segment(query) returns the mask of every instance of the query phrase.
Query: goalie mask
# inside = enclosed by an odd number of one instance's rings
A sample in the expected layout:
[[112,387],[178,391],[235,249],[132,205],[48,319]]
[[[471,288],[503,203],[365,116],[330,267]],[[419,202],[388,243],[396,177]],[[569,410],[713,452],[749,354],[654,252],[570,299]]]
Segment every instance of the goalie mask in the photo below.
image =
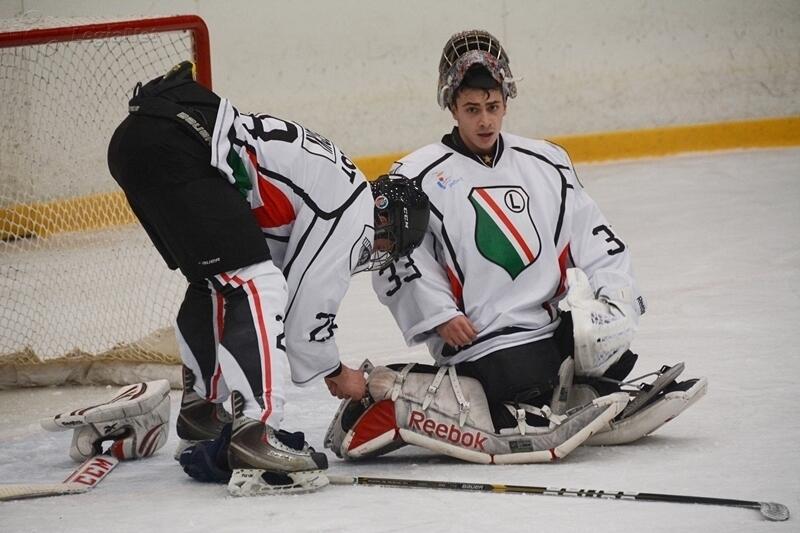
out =
[[514,98],[517,94],[515,82],[510,69],[508,56],[496,38],[484,30],[471,30],[455,34],[445,44],[439,66],[439,76],[437,97],[441,109],[447,109],[452,105],[455,94],[463,81],[465,74],[475,65],[482,65],[500,86],[504,98]]
[[430,211],[429,201],[427,195],[406,178],[398,175],[383,175],[371,183],[374,202],[375,236],[374,249],[368,270],[381,270],[400,257],[408,254],[421,243],[426,232]]

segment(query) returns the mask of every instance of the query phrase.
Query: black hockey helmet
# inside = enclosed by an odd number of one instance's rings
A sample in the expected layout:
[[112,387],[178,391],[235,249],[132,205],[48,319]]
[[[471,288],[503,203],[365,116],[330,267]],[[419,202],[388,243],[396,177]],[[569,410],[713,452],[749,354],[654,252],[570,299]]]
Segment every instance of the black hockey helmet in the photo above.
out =
[[374,201],[375,237],[374,250],[368,270],[380,270],[399,258],[408,254],[421,243],[426,232],[430,211],[428,196],[408,179],[400,175],[381,175],[371,184]]

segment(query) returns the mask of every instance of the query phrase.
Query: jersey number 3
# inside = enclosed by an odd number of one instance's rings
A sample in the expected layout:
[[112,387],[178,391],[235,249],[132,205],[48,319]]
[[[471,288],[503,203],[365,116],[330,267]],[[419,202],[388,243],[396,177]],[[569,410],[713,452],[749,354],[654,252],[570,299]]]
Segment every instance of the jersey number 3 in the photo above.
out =
[[601,233],[606,235],[605,242],[613,244],[615,246],[607,250],[608,255],[614,255],[623,252],[626,248],[624,243],[618,238],[614,234],[606,225],[599,225],[592,230],[592,234],[596,236]]
[[[409,282],[421,277],[421,273],[415,264],[411,255],[405,256],[406,261],[404,265],[406,269],[410,270],[410,274],[405,276],[401,280],[394,262],[388,266],[389,273],[388,280],[394,283],[396,285],[386,292],[386,296],[391,297],[401,288],[403,282]],[[386,269],[379,271],[379,275],[382,275]]]

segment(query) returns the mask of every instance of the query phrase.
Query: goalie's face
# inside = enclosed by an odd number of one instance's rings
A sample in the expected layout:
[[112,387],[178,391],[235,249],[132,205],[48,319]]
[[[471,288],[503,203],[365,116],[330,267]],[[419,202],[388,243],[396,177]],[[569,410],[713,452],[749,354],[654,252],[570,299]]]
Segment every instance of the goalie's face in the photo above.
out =
[[452,116],[458,125],[460,135],[466,146],[477,155],[484,155],[492,153],[502,128],[503,119],[506,113],[506,105],[500,89],[490,89],[462,88],[458,93],[451,109]]

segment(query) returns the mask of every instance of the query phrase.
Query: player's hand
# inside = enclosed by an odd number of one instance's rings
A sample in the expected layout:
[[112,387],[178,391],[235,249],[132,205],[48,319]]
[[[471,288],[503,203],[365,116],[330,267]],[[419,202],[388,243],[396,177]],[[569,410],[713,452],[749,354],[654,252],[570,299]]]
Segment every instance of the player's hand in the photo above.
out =
[[350,399],[358,401],[362,399],[366,393],[366,380],[364,376],[364,372],[359,369],[352,369],[342,364],[340,373],[334,377],[326,377],[325,382],[331,395],[341,399]]
[[470,320],[465,315],[459,315],[436,327],[436,331],[446,343],[456,348],[460,348],[473,342],[477,336],[476,329]]

